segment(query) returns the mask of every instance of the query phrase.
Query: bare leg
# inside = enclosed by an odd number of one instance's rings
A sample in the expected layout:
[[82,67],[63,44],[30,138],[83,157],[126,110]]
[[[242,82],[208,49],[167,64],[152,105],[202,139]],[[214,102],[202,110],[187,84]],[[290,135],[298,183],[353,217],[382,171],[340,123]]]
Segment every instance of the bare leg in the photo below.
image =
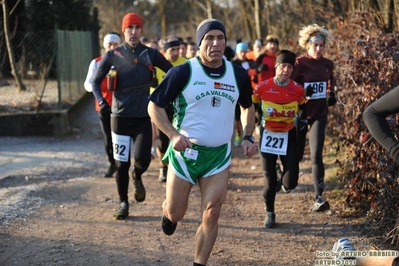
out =
[[225,200],[228,183],[229,173],[229,167],[223,171],[213,176],[205,178],[201,178],[199,182],[201,193],[201,198],[202,222],[197,231],[195,239],[196,243],[195,252],[195,262],[206,265],[208,259],[212,250],[218,234],[218,222],[221,208]]
[[187,181],[184,180],[176,176],[174,172],[172,167],[168,167],[168,173],[166,185],[166,198],[162,205],[164,214],[171,222],[175,223],[182,219],[186,212],[188,205],[188,200],[189,194],[193,185]]

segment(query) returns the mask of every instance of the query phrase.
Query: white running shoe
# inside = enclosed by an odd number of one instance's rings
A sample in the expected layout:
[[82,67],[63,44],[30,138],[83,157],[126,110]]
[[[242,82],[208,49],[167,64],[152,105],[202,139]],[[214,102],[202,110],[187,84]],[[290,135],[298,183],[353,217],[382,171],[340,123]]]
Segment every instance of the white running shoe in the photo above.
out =
[[337,259],[357,259],[354,257],[349,257],[341,256],[341,252],[346,251],[355,251],[355,249],[353,245],[349,239],[347,238],[342,238],[335,242],[333,248],[332,247],[332,252],[336,254]]

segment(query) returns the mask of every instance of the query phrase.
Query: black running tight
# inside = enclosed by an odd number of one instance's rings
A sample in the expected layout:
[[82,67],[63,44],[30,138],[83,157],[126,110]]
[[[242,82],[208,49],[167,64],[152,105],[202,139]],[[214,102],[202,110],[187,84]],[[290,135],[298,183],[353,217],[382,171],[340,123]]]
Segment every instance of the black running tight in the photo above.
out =
[[323,116],[315,120],[310,120],[309,123],[310,127],[309,132],[309,142],[311,159],[312,167],[312,174],[314,182],[315,196],[322,195],[324,188],[324,184],[325,170],[323,160],[323,151],[325,138],[325,134],[327,123],[327,116]]
[[[282,179],[282,183],[286,189],[295,189],[298,183],[299,169],[299,164],[297,148],[296,129],[294,128],[289,131],[287,152],[285,156],[280,155],[280,159],[283,165],[282,170],[283,174]],[[266,206],[267,212],[274,212],[274,207],[276,192],[277,177],[276,166],[278,155],[267,153],[261,152],[261,159],[262,169],[264,177],[264,182],[263,195]],[[264,130],[262,126],[260,134],[261,137],[259,145],[259,150],[261,150],[262,144],[262,138]]]
[[128,201],[129,170],[131,163],[131,154],[133,154],[134,164],[133,172],[137,180],[141,179],[142,174],[147,170],[150,164],[151,160],[152,134],[152,129],[150,117],[139,118],[111,117],[111,128],[114,133],[121,135],[130,136],[133,141],[129,155],[129,158],[127,162],[115,161],[118,168],[116,176],[116,180],[120,201]]
[[113,150],[111,134],[111,126],[110,115],[102,115],[99,111],[98,113],[100,121],[100,124],[103,135],[105,149],[109,163],[111,164],[115,164],[115,161],[113,157]]

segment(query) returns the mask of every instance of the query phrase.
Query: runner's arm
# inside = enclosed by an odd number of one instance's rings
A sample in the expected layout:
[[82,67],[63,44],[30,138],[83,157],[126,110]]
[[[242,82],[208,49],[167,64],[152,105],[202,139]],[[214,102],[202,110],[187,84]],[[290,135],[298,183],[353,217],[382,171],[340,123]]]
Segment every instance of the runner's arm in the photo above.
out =
[[363,119],[372,136],[389,152],[389,156],[396,161],[397,164],[399,164],[399,143],[394,136],[386,119],[387,116],[398,113],[399,111],[399,106],[398,102],[399,96],[399,86],[393,89],[387,93],[382,97],[367,107],[363,113]]

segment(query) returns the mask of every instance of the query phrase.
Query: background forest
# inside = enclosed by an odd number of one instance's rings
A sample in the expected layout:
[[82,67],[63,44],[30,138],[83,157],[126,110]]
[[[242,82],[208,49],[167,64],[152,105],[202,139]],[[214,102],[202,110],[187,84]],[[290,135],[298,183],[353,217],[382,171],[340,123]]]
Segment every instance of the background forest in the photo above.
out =
[[[150,1],[142,0],[127,1],[111,0],[66,0],[62,1],[42,0],[3,0],[2,26],[0,32],[0,63],[7,61],[4,37],[8,26],[11,35],[19,31],[38,31],[53,29],[55,24],[61,30],[92,31],[98,33],[99,41],[106,32],[113,31],[120,32],[121,18],[128,12],[135,12],[141,15],[144,21],[144,35],[151,39],[174,35],[184,38],[195,36],[196,27],[201,20],[210,17],[219,18],[226,26],[229,42],[233,47],[237,38],[250,42],[258,38],[264,39],[268,34],[274,34],[280,37],[280,47],[290,49],[298,54],[303,53],[297,42],[299,29],[314,22],[332,31],[334,38],[333,46],[327,48],[325,56],[334,61],[336,69],[338,104],[330,110],[328,133],[335,149],[327,151],[337,157],[336,162],[340,169],[336,174],[336,179],[346,192],[341,208],[341,215],[349,217],[357,216],[364,217],[365,234],[370,237],[381,247],[385,247],[399,249],[399,218],[398,214],[399,192],[398,168],[379,144],[370,137],[361,117],[363,110],[373,101],[399,84],[398,68],[399,54],[399,3],[395,0],[273,0],[266,1],[254,0],[154,0]],[[398,116],[387,117],[394,131],[398,133]],[[9,9],[4,9],[7,2]],[[9,14],[9,22],[5,22]]]

